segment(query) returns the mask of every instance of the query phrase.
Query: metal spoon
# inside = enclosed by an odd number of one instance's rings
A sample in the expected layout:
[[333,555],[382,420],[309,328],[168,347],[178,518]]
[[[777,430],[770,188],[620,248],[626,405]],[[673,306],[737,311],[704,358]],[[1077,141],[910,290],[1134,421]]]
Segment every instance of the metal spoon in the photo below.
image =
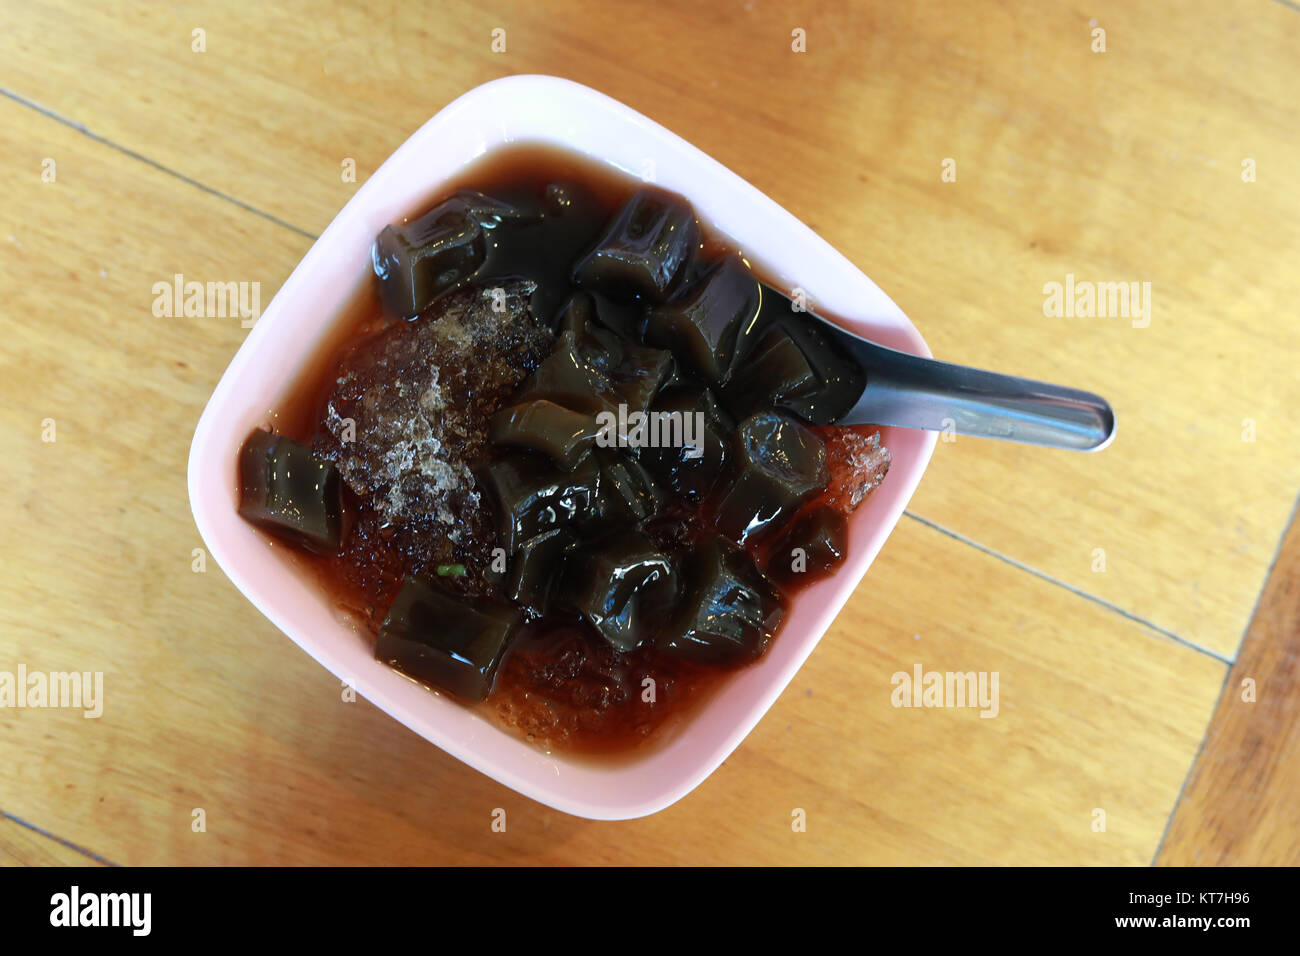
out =
[[858,401],[837,424],[876,424],[937,431],[950,430],[957,434],[1083,451],[1098,451],[1115,437],[1115,416],[1109,404],[1098,394],[923,358],[875,344],[809,312],[866,370],[867,385]]

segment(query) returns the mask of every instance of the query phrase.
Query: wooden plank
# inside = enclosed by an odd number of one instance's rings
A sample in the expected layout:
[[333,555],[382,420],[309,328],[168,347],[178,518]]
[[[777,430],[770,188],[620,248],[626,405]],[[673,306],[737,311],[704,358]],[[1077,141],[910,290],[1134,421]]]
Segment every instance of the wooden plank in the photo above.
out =
[[0,816],[0,866],[105,866],[103,860],[35,830],[11,818]]
[[1177,807],[1157,861],[1162,865],[1202,866],[1245,865],[1300,866],[1300,715],[1295,688],[1300,685],[1300,520],[1292,524],[1237,660],[1230,673],[1205,742]]
[[[665,123],[773,195],[863,267],[914,317],[940,357],[1095,389],[1113,400],[1121,424],[1117,443],[1101,456],[1086,457],[969,441],[943,445],[914,505],[917,513],[1230,658],[1236,650],[1300,479],[1300,433],[1291,411],[1300,401],[1300,326],[1289,318],[1299,295],[1300,199],[1288,175],[1300,156],[1296,10],[1262,0],[1243,5],[1100,2],[1085,13],[1064,3],[989,10],[945,1],[861,7],[846,2],[718,8],[678,2],[636,5],[447,3],[359,10],[338,3],[212,9],[198,4],[89,6],[53,0],[25,4],[0,41],[0,84],[170,167],[312,232],[319,231],[356,187],[340,180],[340,162],[353,157],[362,180],[425,117],[473,84],[512,72],[557,72],[606,91]],[[1069,275],[1086,282],[1151,282],[1151,323],[1134,329],[1130,318],[1045,317],[1043,287]],[[1093,26],[1107,30],[1105,53],[1091,51]],[[790,50],[795,27],[807,31],[807,53]],[[957,161],[957,181],[940,181],[944,158]],[[506,52],[493,53],[491,30],[506,29]],[[206,29],[206,52],[192,52],[192,30]],[[1246,158],[1256,162],[1257,182],[1241,181]],[[302,248],[291,234],[275,241],[281,250]]]
[[[244,333],[237,319],[163,319],[151,315],[152,285],[177,273],[201,280],[260,281],[264,305],[310,241],[8,100],[0,100],[0,313],[7,339],[0,361],[0,476],[14,504],[0,530],[0,667],[103,671],[106,712],[96,720],[72,710],[0,710],[0,807],[116,862],[1148,863],[1224,682],[1224,664],[907,518],[833,630],[754,735],[698,792],[664,813],[627,824],[591,824],[534,805],[441,754],[366,703],[344,704],[335,682],[262,619],[212,566],[196,574],[183,473],[193,422]],[[1022,26],[961,12],[820,10],[825,56],[798,62],[808,76],[791,84],[785,46],[760,43],[788,15],[764,9],[738,20],[698,10],[695,31],[671,25],[647,7],[639,49],[610,49],[614,15],[508,14],[541,38],[511,49],[533,68],[572,62],[576,76],[650,111],[766,188],[860,261],[917,317],[939,354],[989,364],[1010,350],[1045,378],[1105,370],[1138,435],[1099,457],[1017,457],[1003,445],[944,444],[916,504],[918,512],[1227,653],[1254,600],[1295,489],[1293,427],[1280,410],[1295,398],[1293,329],[1250,319],[1290,302],[1291,200],[1210,193],[1205,205],[1162,218],[1196,173],[1175,162],[1148,175],[1148,220],[1109,219],[1141,196],[1129,182],[1172,122],[1099,87],[1109,141],[1082,120],[1055,116],[1079,91],[1031,36],[1063,13],[1028,13]],[[329,182],[339,145],[320,140],[329,95],[375,162],[463,81],[488,78],[470,46],[451,41],[444,57],[400,58],[430,103],[386,96],[380,30],[328,47],[349,67],[333,79],[300,29],[343,36],[349,14],[299,18],[253,12],[232,28],[248,60],[199,79],[156,54],[167,24],[193,21],[193,9],[127,8],[122,17],[37,3],[0,40],[0,85],[57,108],[188,174],[315,230],[354,188]],[[1253,130],[1274,168],[1294,153],[1278,92],[1290,22],[1253,9],[1129,24],[1159,69],[1174,70],[1174,52],[1195,48],[1189,98],[1143,86],[1160,72],[1136,56],[1121,71],[1159,107],[1203,110],[1222,144]],[[1010,295],[1033,299],[1061,265],[1097,263],[1099,277],[1125,279],[1129,260],[1175,277],[1172,306],[1188,341],[1113,328],[1070,349],[1042,315],[1006,328],[995,305]],[[890,706],[890,677],[919,663],[927,669],[1000,673],[1000,716]],[[975,196],[953,201],[927,180],[932,153],[989,156]],[[1211,416],[1250,399],[1260,440],[1227,449]],[[967,128],[985,107],[944,97],[976,84],[1010,113]],[[1053,251],[1015,251],[1049,208]],[[392,48],[412,52],[419,34],[395,7]],[[1224,51],[1243,62],[1216,87],[1205,72]],[[848,206],[825,195],[825,182],[855,182]],[[1271,240],[1243,250],[1230,242],[1238,227]],[[475,31],[488,17],[454,10],[460,30]],[[1093,547],[1107,547],[1109,571],[1088,568]],[[1033,165],[1032,176],[1012,181],[1009,156]],[[488,827],[495,807],[509,811],[506,835]],[[793,808],[808,811],[808,833],[790,831]],[[965,327],[927,325],[922,314],[958,317]],[[42,159],[57,159],[57,182],[41,182]],[[56,420],[58,441],[40,441],[44,419]],[[1241,300],[1218,299],[1231,272]],[[1081,224],[1124,222],[1112,237]],[[1092,831],[1095,809],[1106,811],[1106,832]],[[826,115],[803,105],[820,90]],[[754,98],[733,84],[753,73]],[[377,94],[361,104],[345,86]]]
[[[1152,855],[1223,680],[1223,664],[907,518],[852,602],[796,681],[741,749],[693,795],[662,814],[626,824],[592,824],[535,805],[440,753],[364,701],[345,703],[336,682],[258,615],[213,565],[195,574],[191,549],[198,547],[182,478],[192,424],[243,331],[236,319],[159,319],[149,312],[152,284],[177,272],[199,279],[262,281],[266,299],[306,244],[290,233],[17,105],[0,102],[0,175],[12,186],[0,230],[0,296],[9,340],[0,377],[1,479],[16,505],[0,530],[0,659],[41,671],[101,671],[103,716],[89,719],[76,709],[0,709],[0,806],[119,863],[637,862],[650,863],[1089,862],[1146,863]],[[916,710],[891,706],[891,676],[919,664],[931,670],[1000,672],[1000,715],[983,720],[972,710]],[[39,156],[60,156],[58,182],[40,182]],[[507,809],[507,834],[491,832],[491,813]],[[796,807],[809,816],[806,834],[790,829]],[[56,442],[40,441],[45,418],[56,419]],[[1106,833],[1091,830],[1096,808],[1107,811]]]

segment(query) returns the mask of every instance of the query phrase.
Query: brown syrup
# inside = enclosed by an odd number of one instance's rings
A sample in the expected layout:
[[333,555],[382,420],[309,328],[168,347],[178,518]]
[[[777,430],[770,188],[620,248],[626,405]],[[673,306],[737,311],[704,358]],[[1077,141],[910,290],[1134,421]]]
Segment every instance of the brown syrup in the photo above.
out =
[[[638,757],[671,739],[734,669],[707,668],[666,656],[646,645],[621,655],[579,623],[547,619],[527,626],[506,652],[491,697],[476,706],[508,730],[544,750],[609,759]],[[573,260],[598,233],[607,218],[642,184],[638,180],[578,155],[546,145],[524,144],[501,148],[468,167],[410,213],[414,219],[459,188],[471,188],[501,199],[538,197],[552,183],[576,183],[584,187],[585,214],[571,221],[571,231],[551,248],[513,249],[510,254],[544,260],[543,272],[552,278],[533,303],[541,322],[569,295],[567,274]],[[291,551],[317,577],[331,601],[374,636],[407,573],[429,572],[400,547],[372,510],[348,492],[348,533],[342,552],[332,558]],[[327,403],[347,362],[373,345],[384,331],[403,321],[384,315],[375,278],[368,270],[329,331],[292,381],[270,417],[276,432],[312,444],[322,437]],[[844,490],[856,481],[854,456],[861,453],[874,427],[818,429],[826,439],[831,480],[826,493],[807,507],[826,502],[847,513],[853,496]],[[651,533],[662,540],[689,539],[710,507],[707,501],[692,513],[683,506],[655,523]],[[697,260],[699,270],[735,247],[702,222],[703,238]],[[647,678],[653,680],[653,702],[649,701]],[[786,589],[792,604],[799,596]],[[497,266],[509,273],[509,262]]]

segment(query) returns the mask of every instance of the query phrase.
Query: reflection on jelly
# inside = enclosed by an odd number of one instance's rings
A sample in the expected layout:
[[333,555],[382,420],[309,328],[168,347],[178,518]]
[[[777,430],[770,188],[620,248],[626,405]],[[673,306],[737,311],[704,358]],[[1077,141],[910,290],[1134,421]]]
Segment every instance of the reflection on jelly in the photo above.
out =
[[[825,440],[807,425],[827,425],[862,377],[804,315],[751,272],[740,254],[700,225],[684,199],[538,146],[508,152],[468,175],[426,212],[384,230],[375,243],[374,266],[380,307],[302,390],[301,410],[283,419],[310,423],[290,436],[255,435],[244,512],[251,522],[325,554],[310,559],[343,602],[374,628],[377,658],[419,681],[486,706],[497,719],[542,747],[615,750],[648,741],[728,672],[759,659],[775,639],[799,588],[844,560],[844,509],[863,497],[844,477],[861,445]],[[630,425],[632,418],[703,422],[700,431],[674,431]],[[601,444],[600,413],[615,413],[617,448]],[[889,461],[877,443],[869,455],[875,487]],[[294,468],[266,470],[270,447]]]

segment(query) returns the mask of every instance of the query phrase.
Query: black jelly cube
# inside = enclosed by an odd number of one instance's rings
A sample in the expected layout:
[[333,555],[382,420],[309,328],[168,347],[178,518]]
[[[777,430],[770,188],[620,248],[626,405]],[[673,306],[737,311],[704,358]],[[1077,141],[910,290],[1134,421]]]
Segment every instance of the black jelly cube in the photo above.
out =
[[615,215],[593,249],[574,266],[573,277],[575,284],[622,297],[644,297],[652,302],[662,302],[667,296],[675,279],[699,244],[699,228],[690,205],[682,198],[653,187],[646,187],[634,194]]
[[476,471],[477,482],[485,491],[496,514],[500,541],[507,553],[512,554],[527,540],[547,531],[590,518],[594,514],[600,487],[600,472],[593,456],[588,455],[570,473],[558,468],[536,453],[519,452],[499,456]]
[[666,350],[629,344],[625,346],[622,362],[611,372],[612,391],[626,404],[628,412],[644,412],[648,410],[658,392],[671,375],[674,362],[672,354]]
[[470,700],[483,700],[489,694],[502,656],[519,623],[519,614],[512,609],[479,603],[472,606],[415,578],[407,578],[381,627],[375,650],[376,659],[415,679]]
[[793,588],[827,576],[844,561],[847,548],[847,521],[839,511],[827,505],[819,505],[810,508],[796,518],[774,544],[768,557],[768,576],[782,587]]
[[404,225],[386,227],[380,232],[372,251],[373,270],[380,281],[381,294],[385,308],[395,316],[413,318],[441,295],[466,283],[484,262],[487,252],[487,241],[483,227],[469,206],[461,199],[451,198],[420,218]]
[[565,601],[618,651],[629,651],[654,635],[677,594],[677,574],[671,560],[643,534],[635,532],[611,536],[582,546],[567,563],[564,577]]
[[774,326],[764,337],[756,350],[734,373],[722,392],[723,398],[732,414],[742,418],[759,411],[785,407],[787,401],[814,392],[818,385],[817,375],[804,353],[785,329]]
[[283,536],[313,552],[332,554],[337,552],[341,542],[342,511],[341,484],[336,468],[332,463],[317,458],[305,444],[258,429],[249,434],[240,452],[240,516],[252,523]]
[[667,496],[647,469],[636,459],[627,454],[608,450],[596,452],[600,470],[599,493],[593,519],[585,523],[584,529],[598,531],[614,527],[639,524],[656,516],[667,505]]
[[[771,287],[763,286],[762,306],[756,319],[737,335],[731,369],[725,380],[729,391],[727,402],[738,416],[757,410],[765,402],[815,425],[832,425],[856,404],[866,384],[866,371],[836,339],[836,332],[810,313],[796,308],[794,303]],[[798,357],[782,342],[780,351],[763,356],[775,343],[781,341],[777,331],[787,334],[799,351]],[[758,375],[752,366],[762,360],[768,367]]]
[[545,614],[566,554],[576,542],[576,536],[566,528],[558,528],[529,539],[521,544],[512,560],[506,595],[509,600],[534,618]]
[[779,627],[786,611],[785,602],[779,593],[760,573],[746,552],[718,536],[712,536],[697,546],[687,559],[683,572],[684,595],[667,631],[659,638],[658,644],[666,653],[702,664],[722,666],[755,660],[762,655]]
[[729,538],[743,545],[750,537],[764,534],[789,517],[826,487],[829,479],[825,445],[817,434],[794,419],[774,412],[764,412],[748,417],[738,428],[732,443],[731,484],[717,505],[715,520],[717,528]]
[[834,332],[823,327],[821,322],[805,312],[792,312],[782,325],[797,344],[816,375],[817,384],[814,388],[781,396],[776,405],[814,425],[833,425],[856,404],[866,386],[866,370],[834,340]]
[[560,336],[571,333],[579,353],[587,363],[605,373],[612,371],[623,359],[625,344],[621,335],[609,329],[599,320],[597,300],[594,294],[583,290],[573,294],[560,309],[555,319],[555,329]]
[[616,402],[609,392],[610,382],[606,373],[579,344],[574,331],[564,331],[557,337],[554,350],[523,383],[514,399],[516,403],[539,400],[550,401],[577,412],[595,413],[616,408]]
[[650,344],[671,350],[681,365],[694,375],[711,384],[721,380],[729,369],[738,331],[753,322],[761,303],[763,287],[750,273],[738,256],[732,255],[723,260],[692,288],[650,312],[645,327],[645,340]]
[[[680,386],[662,391],[651,408],[658,424],[655,436],[662,439],[666,431],[671,440],[640,449],[639,460],[677,495],[690,502],[698,502],[714,487],[729,460],[731,436],[734,424],[719,406],[709,390],[690,386]],[[681,422],[679,442],[677,424]]]
[[490,419],[489,438],[497,446],[527,448],[544,453],[557,465],[567,471],[572,471],[588,453],[596,442],[597,428],[595,416],[572,411],[550,401],[538,399],[501,409]]
[[484,228],[491,230],[501,225],[512,224],[531,223],[539,220],[542,214],[542,209],[514,204],[472,189],[461,189],[454,194],[453,201],[460,203],[472,218]]

